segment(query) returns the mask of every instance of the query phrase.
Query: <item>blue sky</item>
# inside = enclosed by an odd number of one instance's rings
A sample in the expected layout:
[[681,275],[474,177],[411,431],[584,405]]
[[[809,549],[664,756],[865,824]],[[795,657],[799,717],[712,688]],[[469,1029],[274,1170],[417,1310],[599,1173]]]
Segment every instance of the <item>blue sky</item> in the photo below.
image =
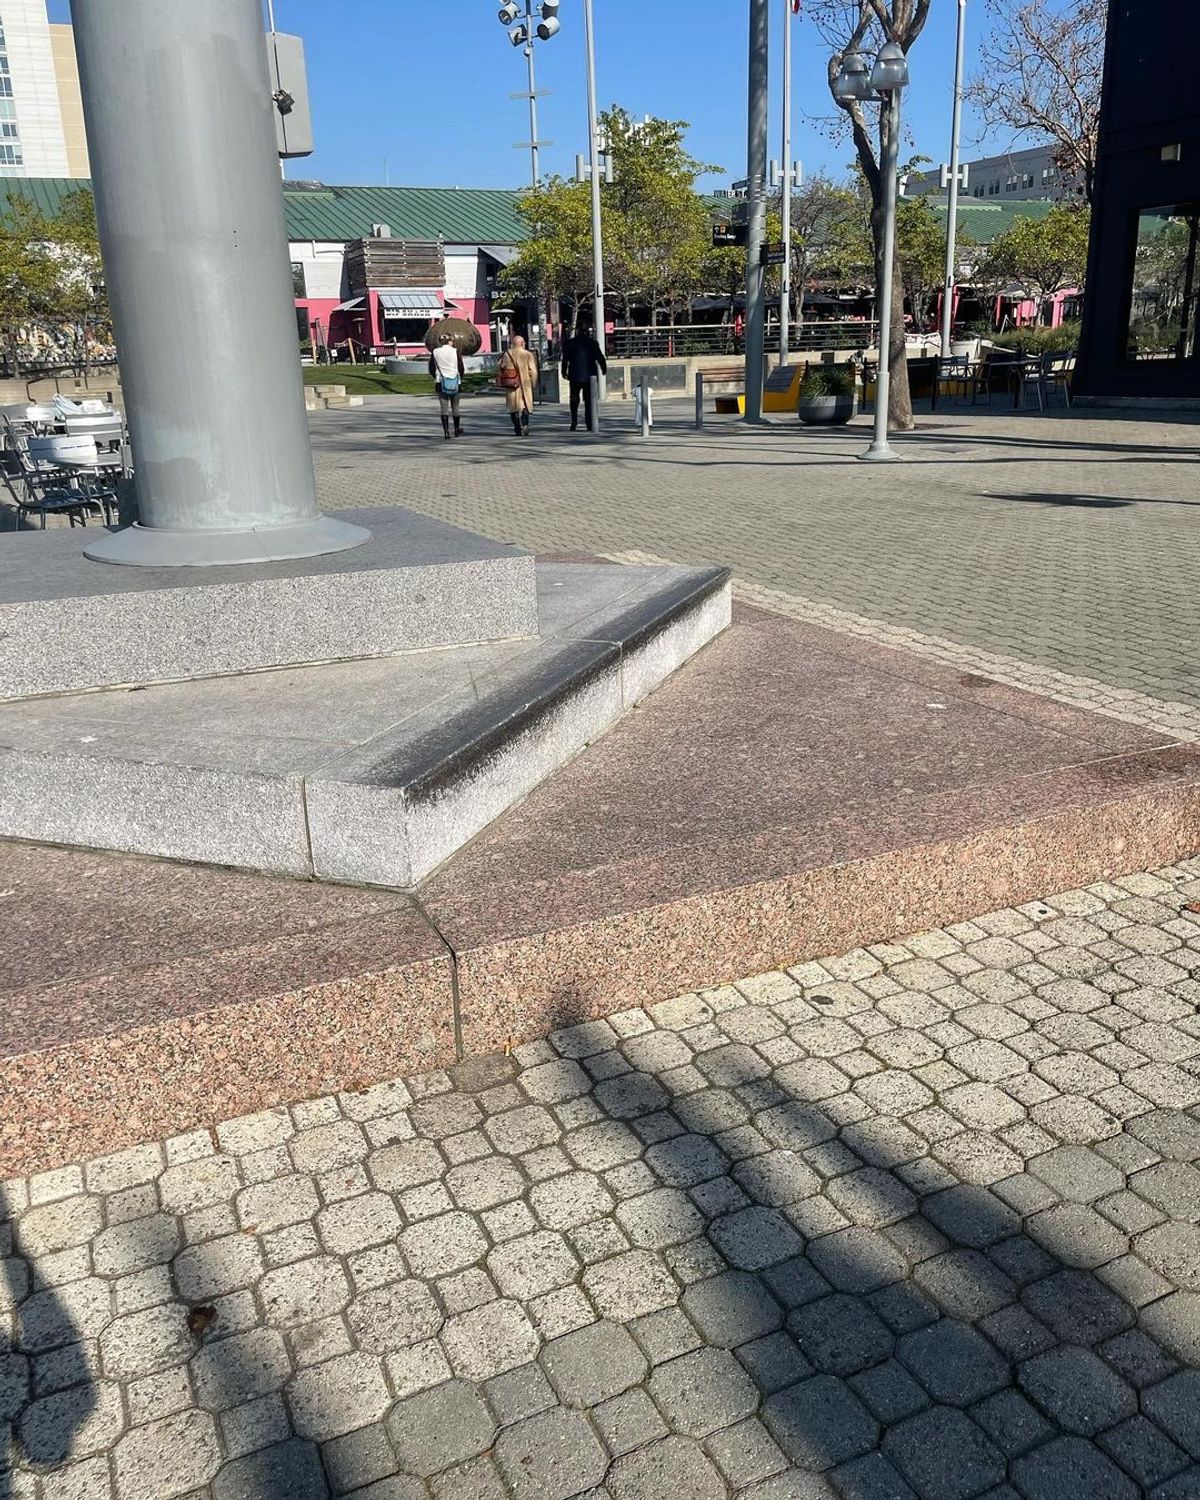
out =
[[[275,0],[277,26],[306,37],[317,151],[311,158],[289,162],[288,175],[341,183],[381,183],[408,185],[521,186],[528,180],[529,156],[511,145],[528,138],[526,106],[508,95],[525,87],[525,59],[510,46],[496,16],[499,0]],[[648,114],[691,121],[688,143],[695,157],[726,167],[726,179],[745,175],[747,0],[595,0],[598,89],[601,105],[617,101],[637,116]],[[538,49],[538,86],[552,91],[541,103],[540,135],[555,142],[543,155],[542,171],[573,172],[575,153],[587,147],[581,0],[561,0],[561,34]],[[956,9],[951,0],[934,0],[933,17],[911,57],[913,83],[905,99],[912,148],[938,162],[947,156]],[[839,175],[852,154],[846,141],[831,140],[818,121],[830,114],[824,70],[826,50],[810,21],[794,22],[795,70],[794,151],[808,172],[823,166]],[[779,80],[783,0],[771,0],[773,93],[771,156],[779,156]],[[968,59],[984,21],[982,0],[969,13]],[[69,19],[67,0],[50,0],[51,19]],[[968,118],[964,144],[968,152],[979,134]],[[1002,149],[1012,143],[1004,138],[987,143]]]

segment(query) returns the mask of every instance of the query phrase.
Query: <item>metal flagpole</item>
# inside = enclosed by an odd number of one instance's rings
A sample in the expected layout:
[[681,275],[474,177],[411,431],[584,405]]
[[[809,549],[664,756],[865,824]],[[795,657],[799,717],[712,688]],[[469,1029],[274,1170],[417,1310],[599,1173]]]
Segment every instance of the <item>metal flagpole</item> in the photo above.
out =
[[606,348],[605,327],[606,322],[601,207],[601,177],[596,92],[593,0],[584,0],[585,46],[586,51],[588,120],[591,180],[591,210],[594,287],[594,335],[602,350]]
[[781,209],[784,256],[781,280],[780,315],[780,365],[787,365],[790,349],[791,243],[791,203],[792,169],[791,159],[792,107],[792,18],[797,10],[797,0],[783,0],[784,17],[783,92],[782,167],[782,198]]
[[941,355],[946,358],[950,356],[956,269],[957,210],[960,181],[960,146],[965,40],[966,0],[958,0],[957,35],[951,149],[948,186],[946,267],[941,315]]
[[765,192],[767,175],[769,23],[768,0],[750,0],[748,92],[748,186],[747,295],[745,349],[746,369],[745,388],[745,421],[755,423],[761,421],[764,376],[765,324],[765,268],[763,262],[766,210]]

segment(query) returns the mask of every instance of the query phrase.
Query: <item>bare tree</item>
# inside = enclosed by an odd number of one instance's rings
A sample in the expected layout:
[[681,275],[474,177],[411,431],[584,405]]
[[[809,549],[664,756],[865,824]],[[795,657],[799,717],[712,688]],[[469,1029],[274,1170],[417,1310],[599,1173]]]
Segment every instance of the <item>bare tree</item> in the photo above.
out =
[[987,126],[993,129],[1004,127],[1019,135],[1034,135],[1054,142],[1059,170],[1078,180],[1089,204],[1093,196],[1108,0],[988,0],[993,25],[981,49],[979,70],[971,81],[969,95]]
[[[876,107],[856,100],[842,101],[834,98],[848,121],[855,151],[871,200],[870,218],[875,262],[876,303],[879,307],[885,274],[892,276],[893,294],[889,367],[891,375],[888,423],[897,430],[909,430],[914,426],[905,347],[904,296],[897,257],[890,268],[883,265],[884,197],[885,185],[880,163],[887,157],[889,112],[880,107],[877,121],[867,111]],[[875,53],[885,40],[895,42],[907,54],[924,29],[932,0],[816,0],[813,11],[819,29],[834,49],[827,68],[831,95],[844,56],[852,52]]]

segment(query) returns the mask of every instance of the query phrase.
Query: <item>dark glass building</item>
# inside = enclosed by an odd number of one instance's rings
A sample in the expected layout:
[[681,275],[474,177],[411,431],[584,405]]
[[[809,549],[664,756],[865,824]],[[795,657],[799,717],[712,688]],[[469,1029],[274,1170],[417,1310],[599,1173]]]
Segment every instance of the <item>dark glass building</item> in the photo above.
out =
[[1099,401],[1136,400],[1200,403],[1200,345],[1196,320],[1200,304],[1200,266],[1197,262],[1200,211],[1200,0],[1110,0],[1093,222],[1079,363],[1074,385],[1075,395]]

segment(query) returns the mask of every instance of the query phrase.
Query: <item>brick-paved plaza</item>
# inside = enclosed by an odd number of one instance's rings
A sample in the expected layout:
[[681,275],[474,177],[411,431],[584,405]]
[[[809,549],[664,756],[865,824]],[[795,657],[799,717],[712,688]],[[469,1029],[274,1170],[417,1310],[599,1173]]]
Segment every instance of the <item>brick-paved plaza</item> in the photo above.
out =
[[[0,1493],[0,1500],[905,1500],[1188,1500],[1200,1483],[1200,857],[931,931],[611,1015],[444,1071],[279,1108],[0,1185]],[[571,438],[559,410],[537,412],[531,439],[513,440],[494,397],[465,403],[467,437],[444,444],[428,403],[400,398],[311,418],[325,507],[401,504],[542,552],[729,563],[747,601],[1193,740],[1200,738],[1200,526],[1195,423],[1095,413],[940,412],[901,444],[909,462],[880,470],[854,462],[866,430],[804,432],[783,420],[756,432],[720,419],[696,435],[684,403],[663,403],[656,436],[643,443],[621,407],[600,439]]]
[[0,1488],[8,1500],[299,1500],[350,1493],[360,1500],[711,1500],[818,1500],[822,1497],[1024,1500],[1182,1500],[1200,1488],[1200,859],[928,933],[622,1013],[444,1072],[275,1110],[7,1184],[0,1400],[18,1465]]
[[728,564],[739,579],[891,625],[1157,698],[1200,708],[1200,418],[1086,410],[1013,413],[998,392],[993,406],[921,414],[918,433],[896,440],[910,462],[876,469],[853,460],[869,439],[869,418],[845,429],[807,430],[782,416],[758,432],[710,413],[704,433],[694,433],[689,402],[659,402],[657,432],[646,442],[633,432],[631,403],[606,406],[607,430],[596,440],[567,432],[565,412],[549,405],[535,412],[531,439],[515,441],[494,396],[464,403],[466,436],[458,445],[443,443],[432,405],[419,398],[370,399],[360,411],[312,415],[321,502],[328,507],[400,503],[481,532],[541,551],[640,552],[683,562]]

